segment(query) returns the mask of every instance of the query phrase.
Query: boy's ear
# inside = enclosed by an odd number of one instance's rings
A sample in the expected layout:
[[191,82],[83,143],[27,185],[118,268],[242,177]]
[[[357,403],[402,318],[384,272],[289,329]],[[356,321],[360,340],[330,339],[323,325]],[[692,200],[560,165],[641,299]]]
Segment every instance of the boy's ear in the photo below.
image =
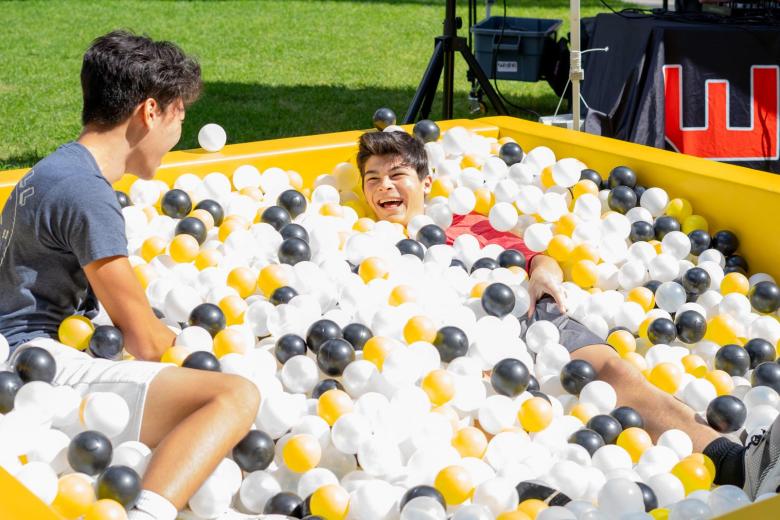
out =
[[426,196],[430,194],[432,185],[432,177],[429,173],[423,180],[423,185],[424,193]]
[[140,112],[141,120],[146,128],[151,128],[156,122],[159,116],[159,108],[155,99],[151,98],[148,98],[140,104]]

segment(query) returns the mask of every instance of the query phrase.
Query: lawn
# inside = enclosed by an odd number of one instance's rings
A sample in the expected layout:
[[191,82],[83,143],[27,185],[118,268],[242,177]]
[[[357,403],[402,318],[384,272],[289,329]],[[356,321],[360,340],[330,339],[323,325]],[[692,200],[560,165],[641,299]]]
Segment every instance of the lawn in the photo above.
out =
[[[4,2],[0,15],[0,26],[5,27],[0,47],[0,169],[28,167],[62,143],[75,138],[79,133],[81,100],[79,73],[82,54],[93,38],[114,28],[128,28],[158,39],[174,40],[201,62],[205,84],[204,96],[189,110],[180,148],[197,148],[197,132],[202,125],[213,121],[225,127],[230,143],[369,127],[372,111],[381,106],[390,106],[402,117],[430,56],[434,36],[440,33],[444,10],[444,0],[258,0],[254,1],[69,1]],[[500,89],[513,103],[547,115],[554,111],[558,99],[546,83],[499,82]],[[569,0],[538,0],[532,3],[508,0],[508,16],[567,19]],[[457,60],[455,117],[469,117],[464,63]],[[582,14],[587,17],[603,10],[596,0],[584,0]],[[437,118],[441,110],[438,98],[432,116]],[[466,18],[465,1],[458,14]],[[558,35],[568,32],[567,20]],[[493,12],[501,15],[501,0]],[[513,115],[529,117],[512,108]],[[485,14],[480,0],[479,19]]]

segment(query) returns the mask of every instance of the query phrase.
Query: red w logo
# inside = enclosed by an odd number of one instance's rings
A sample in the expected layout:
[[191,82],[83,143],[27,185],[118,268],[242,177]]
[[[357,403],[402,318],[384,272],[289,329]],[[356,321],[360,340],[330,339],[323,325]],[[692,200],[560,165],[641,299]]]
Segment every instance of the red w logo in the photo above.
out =
[[780,104],[780,66],[751,66],[751,100],[750,127],[734,127],[730,126],[729,102],[729,80],[706,80],[705,85],[705,122],[703,127],[684,127],[682,109],[682,74],[680,65],[668,65],[663,67],[665,90],[665,131],[667,141],[679,152],[706,158],[731,161],[776,160],[780,158],[780,120],[777,115]]

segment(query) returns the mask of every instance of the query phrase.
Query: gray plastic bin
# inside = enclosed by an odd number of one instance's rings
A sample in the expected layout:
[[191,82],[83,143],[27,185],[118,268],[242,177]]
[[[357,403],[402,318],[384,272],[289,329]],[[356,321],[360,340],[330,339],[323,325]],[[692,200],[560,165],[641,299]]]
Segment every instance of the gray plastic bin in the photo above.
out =
[[478,62],[488,77],[496,79],[535,82],[541,79],[542,58],[546,46],[555,42],[562,19],[552,19],[520,18],[493,16],[474,25],[471,30],[474,36],[474,53]]

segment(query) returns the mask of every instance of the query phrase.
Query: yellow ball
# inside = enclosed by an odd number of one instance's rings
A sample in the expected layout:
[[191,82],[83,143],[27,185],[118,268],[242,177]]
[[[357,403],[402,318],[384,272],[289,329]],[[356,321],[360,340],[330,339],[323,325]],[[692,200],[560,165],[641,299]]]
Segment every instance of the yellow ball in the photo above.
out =
[[537,432],[543,430],[551,423],[553,416],[553,412],[551,404],[545,399],[538,397],[533,397],[523,402],[518,413],[518,418],[521,425],[527,432]]
[[685,219],[682,224],[682,230],[686,235],[696,230],[702,230],[708,233],[709,229],[707,220],[703,217],[699,215],[691,215]]
[[660,363],[653,367],[650,373],[649,380],[653,385],[670,394],[674,394],[679,386],[682,378],[682,370],[677,364],[669,362],[663,362],[665,363]]
[[147,264],[139,264],[141,265],[136,265],[133,269],[135,275],[142,287],[145,289],[148,287],[149,283],[158,277],[156,272],[153,267],[152,267]]
[[650,511],[649,513],[653,518],[655,520],[668,520],[669,514],[669,508],[657,508]]
[[613,347],[620,356],[623,356],[628,353],[636,351],[636,338],[629,332],[623,329],[612,332],[607,338],[607,344]]
[[556,185],[552,174],[552,166],[546,166],[542,171],[540,175],[540,181],[543,187],[546,189]]
[[721,282],[720,287],[721,294],[726,295],[732,293],[738,293],[744,295],[748,294],[750,287],[748,278],[744,275],[738,272],[733,272],[726,274]]
[[482,282],[478,282],[472,286],[470,293],[470,298],[481,298],[485,290],[490,283],[484,281]]
[[432,198],[439,197],[439,196],[448,197],[450,193],[454,190],[454,185],[452,181],[449,177],[438,177],[434,179],[431,185],[431,190],[428,197]]
[[360,264],[358,271],[359,276],[367,283],[372,280],[378,278],[387,278],[389,273],[389,268],[384,260],[378,257],[369,257]]
[[189,234],[180,234],[174,238],[169,247],[170,256],[176,263],[188,263],[194,261],[199,254],[200,246],[197,240]]
[[578,260],[572,266],[572,271],[571,273],[572,281],[582,288],[589,288],[595,286],[598,280],[598,274],[596,264],[590,260]]
[[725,314],[720,314],[709,320],[705,335],[705,339],[712,341],[720,345],[738,343],[738,338],[737,333],[738,325],[736,321],[732,316]]
[[580,260],[589,260],[597,263],[600,257],[596,246],[589,242],[584,242],[575,247],[570,257],[570,262],[576,262]]
[[343,210],[338,203],[326,203],[321,206],[320,210],[320,214],[324,216],[341,217],[343,214]]
[[587,423],[590,419],[599,413],[597,408],[593,404],[589,403],[579,403],[571,408],[570,415],[580,420],[583,424]]
[[553,224],[553,233],[556,235],[560,235],[571,236],[575,229],[577,224],[576,216],[572,213],[567,213],[561,217],[558,221]]
[[246,345],[244,340],[244,336],[240,331],[232,329],[224,329],[219,331],[214,338],[213,347],[214,355],[219,358],[230,353],[235,353],[244,354],[246,350]]
[[393,288],[388,297],[388,303],[392,306],[398,306],[404,303],[414,302],[418,299],[417,291],[411,286],[402,284]]
[[189,216],[196,218],[202,222],[209,232],[215,226],[214,218],[212,214],[206,210],[202,209],[197,209],[192,211]]
[[471,154],[464,154],[464,155],[461,161],[461,167],[465,169],[465,168],[474,167],[478,168],[482,166],[483,160],[475,155]]
[[665,214],[675,218],[680,222],[683,222],[692,215],[692,206],[688,200],[680,198],[671,199],[666,208]]
[[708,470],[704,464],[700,463],[693,459],[684,459],[676,464],[672,469],[671,473],[681,481],[684,487],[686,495],[699,490],[709,490],[712,485],[713,480]]
[[588,179],[584,179],[577,182],[572,188],[572,193],[574,200],[585,194],[591,194],[597,197],[599,192],[599,187],[592,181]]
[[146,217],[148,222],[150,222],[155,218],[159,216],[160,214],[155,207],[150,206],[146,206],[142,210]]
[[373,336],[364,344],[363,353],[363,359],[367,360],[375,364],[380,371],[381,371],[385,358],[392,348],[396,347],[400,344],[391,339],[380,336]]
[[240,190],[240,194],[251,198],[257,202],[261,202],[263,198],[263,192],[260,188],[252,186],[246,186]]
[[297,190],[303,189],[303,178],[298,172],[291,170],[286,171],[291,186]]
[[142,244],[140,251],[140,256],[148,262],[157,256],[164,253],[167,246],[166,240],[157,236],[153,236],[146,239]]
[[102,499],[93,503],[86,512],[84,516],[84,520],[127,520],[127,513],[124,507],[116,501],[109,499]]
[[730,394],[734,387],[733,381],[730,375],[724,371],[720,370],[714,370],[707,373],[704,377],[707,380],[712,383],[716,390],[718,396],[726,395]]
[[518,507],[518,511],[522,512],[528,515],[531,519],[535,519],[539,513],[549,507],[546,503],[538,499],[527,499],[520,503]]
[[59,477],[58,484],[57,494],[51,506],[61,515],[68,520],[74,520],[84,515],[91,505],[96,501],[96,497],[94,489],[88,478],[84,474],[72,473]]
[[437,475],[434,482],[434,486],[443,496],[447,505],[457,505],[462,503],[471,497],[474,489],[474,485],[470,473],[464,468],[460,466],[454,465],[443,468]]
[[228,238],[230,234],[237,230],[247,229],[248,226],[242,221],[234,218],[235,219],[227,219],[219,226],[218,237],[220,241],[224,242]]
[[429,343],[433,342],[436,336],[437,330],[435,322],[427,316],[414,316],[408,320],[404,327],[403,332],[405,341],[409,344],[419,341],[424,341]]
[[702,453],[692,453],[692,454],[681,460],[692,460],[700,464],[704,465],[707,470],[709,474],[713,481],[716,475],[716,470],[713,461],[707,456]]
[[318,400],[317,407],[317,414],[331,426],[343,415],[352,411],[353,407],[353,402],[350,396],[344,391],[336,389],[331,389],[322,394]]
[[94,331],[94,326],[88,318],[80,315],[73,315],[63,320],[58,329],[58,340],[62,343],[82,351],[86,349]]
[[223,255],[219,251],[215,249],[206,249],[201,251],[198,254],[195,259],[195,265],[198,270],[203,270],[209,267],[214,267],[218,265],[221,260]]
[[511,511],[500,513],[496,518],[496,520],[533,520],[527,513],[517,510]]
[[336,484],[328,484],[319,488],[311,495],[310,508],[312,515],[316,515],[328,520],[343,520],[348,513],[350,497],[349,493],[343,488]]
[[161,357],[160,362],[165,363],[172,363],[178,366],[181,366],[186,357],[193,352],[187,348],[183,346],[173,346],[166,349],[166,350]]
[[315,437],[309,434],[298,434],[289,438],[282,450],[282,457],[284,462],[291,471],[297,473],[303,473],[312,469],[318,465],[322,455],[320,443]]
[[289,281],[286,273],[283,267],[277,264],[271,264],[262,269],[258,277],[257,284],[262,292],[266,297],[270,297],[277,288],[288,285]]
[[248,306],[245,300],[239,296],[235,295],[230,295],[221,299],[218,305],[225,316],[227,325],[232,325],[244,323],[244,314],[248,307]]
[[690,354],[683,357],[681,361],[685,372],[695,377],[699,378],[703,377],[707,374],[708,370],[706,363],[700,356],[694,354]]
[[457,450],[461,457],[467,457],[482,458],[487,448],[488,441],[485,435],[480,429],[469,426],[460,429],[456,432],[451,441],[452,446]]
[[375,226],[375,221],[369,218],[364,217],[357,220],[353,226],[353,230],[360,232],[367,232],[373,230]]
[[254,293],[257,283],[257,278],[252,270],[246,267],[237,267],[230,271],[227,278],[227,286],[228,286],[236,290],[242,298],[246,298]]
[[448,402],[452,399],[455,393],[455,380],[451,373],[442,369],[437,369],[428,373],[423,379],[421,383],[421,387],[427,394],[432,404],[438,406]]
[[476,197],[476,202],[474,210],[475,212],[484,216],[487,216],[495,203],[495,198],[493,193],[489,189],[482,187],[473,191]]
[[557,234],[559,235],[554,235],[548,246],[547,253],[554,259],[559,262],[565,262],[570,258],[575,246],[575,244],[573,240],[564,234]]
[[647,367],[645,358],[637,352],[629,352],[622,356],[625,361],[629,363],[642,373]]
[[616,444],[626,450],[634,463],[638,462],[642,454],[648,449],[653,446],[652,439],[644,429],[636,427],[630,427],[620,433],[617,439]]
[[637,303],[647,312],[653,309],[655,305],[654,293],[649,289],[645,287],[635,287],[628,292],[626,299],[628,301]]

